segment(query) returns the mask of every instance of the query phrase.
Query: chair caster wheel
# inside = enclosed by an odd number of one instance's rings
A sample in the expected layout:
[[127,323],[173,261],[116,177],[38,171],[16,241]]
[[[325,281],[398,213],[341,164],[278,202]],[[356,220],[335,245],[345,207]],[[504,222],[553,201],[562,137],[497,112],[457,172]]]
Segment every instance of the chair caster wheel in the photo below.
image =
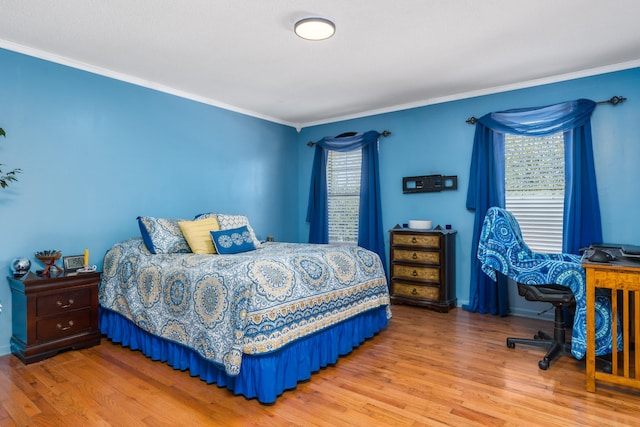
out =
[[507,347],[511,349],[515,348],[515,343],[511,342],[512,341],[507,340],[506,345],[507,343]]
[[544,359],[542,360],[540,360],[538,365],[541,370],[547,370],[549,367],[549,361]]

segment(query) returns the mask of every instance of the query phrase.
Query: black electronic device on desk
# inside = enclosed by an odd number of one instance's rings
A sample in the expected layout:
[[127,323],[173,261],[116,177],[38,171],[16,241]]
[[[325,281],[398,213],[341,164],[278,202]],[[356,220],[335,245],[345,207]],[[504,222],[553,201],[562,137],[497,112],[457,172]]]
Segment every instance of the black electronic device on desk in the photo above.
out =
[[588,260],[594,262],[604,262],[606,263],[614,260],[615,259],[613,255],[609,252],[605,250],[601,249],[590,249],[591,253],[587,256]]
[[609,244],[603,243],[601,244],[592,244],[583,252],[583,260],[596,263],[607,263],[619,261],[623,259],[634,261],[640,261],[640,246],[628,244]]
[[631,258],[640,260],[640,246],[636,245],[631,245],[623,244],[622,246],[621,244],[620,252],[623,257]]

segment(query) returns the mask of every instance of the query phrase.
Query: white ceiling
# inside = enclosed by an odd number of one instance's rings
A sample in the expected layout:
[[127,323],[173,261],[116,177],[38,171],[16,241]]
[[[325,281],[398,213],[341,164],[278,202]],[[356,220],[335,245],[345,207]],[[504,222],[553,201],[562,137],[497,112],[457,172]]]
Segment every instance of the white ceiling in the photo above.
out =
[[[627,0],[281,0],[0,0],[0,47],[83,69],[299,128],[320,123],[422,105],[615,70],[640,66],[640,0]],[[319,42],[304,41],[293,34],[294,21],[311,16],[325,16],[334,21],[338,30],[333,38]]]

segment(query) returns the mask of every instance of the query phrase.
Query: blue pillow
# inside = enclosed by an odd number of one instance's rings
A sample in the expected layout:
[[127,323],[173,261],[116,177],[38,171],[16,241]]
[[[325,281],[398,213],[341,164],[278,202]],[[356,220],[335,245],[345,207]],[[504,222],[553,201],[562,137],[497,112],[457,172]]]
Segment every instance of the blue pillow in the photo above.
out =
[[179,219],[168,219],[142,216],[137,218],[143,240],[149,251],[154,254],[185,253],[191,252],[187,242],[182,233],[178,225]]
[[251,251],[256,249],[253,239],[246,225],[238,228],[210,232],[217,252],[220,254],[232,254]]

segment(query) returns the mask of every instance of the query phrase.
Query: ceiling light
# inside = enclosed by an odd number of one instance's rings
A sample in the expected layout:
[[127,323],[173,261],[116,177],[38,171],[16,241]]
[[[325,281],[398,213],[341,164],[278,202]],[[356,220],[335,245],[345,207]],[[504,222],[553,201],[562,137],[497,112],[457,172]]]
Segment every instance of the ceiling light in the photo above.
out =
[[324,40],[329,38],[335,34],[335,24],[328,19],[317,17],[313,17],[311,18],[306,18],[296,22],[294,29],[295,33],[300,37],[307,40]]

